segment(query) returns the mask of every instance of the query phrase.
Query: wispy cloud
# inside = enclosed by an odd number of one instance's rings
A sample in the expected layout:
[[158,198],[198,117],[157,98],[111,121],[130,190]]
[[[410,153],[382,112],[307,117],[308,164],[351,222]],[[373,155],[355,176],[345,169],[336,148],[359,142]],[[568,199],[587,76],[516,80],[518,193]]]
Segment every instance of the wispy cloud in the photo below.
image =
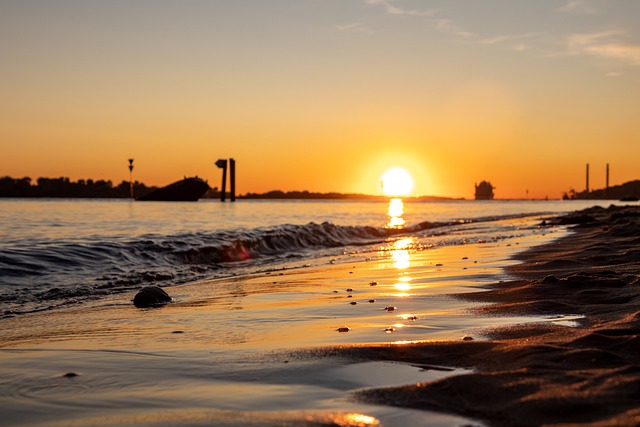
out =
[[475,34],[464,29],[455,24],[452,20],[446,19],[439,19],[436,23],[436,27],[437,29],[448,33],[457,36],[465,38],[470,38],[475,37]]
[[480,43],[487,45],[492,45],[507,44],[512,49],[516,51],[523,51],[528,50],[532,47],[524,41],[537,38],[543,35],[543,33],[535,32],[526,32],[528,33],[516,34],[504,35],[500,35],[488,38],[481,39]]
[[560,8],[560,12],[571,13],[577,13],[591,15],[595,15],[599,13],[597,9],[585,0],[567,0],[566,4]]
[[396,0],[365,0],[365,3],[372,5],[378,5],[384,7],[387,13],[394,15],[417,16],[433,16],[436,10],[425,10],[407,9],[396,6]]
[[538,32],[526,32],[528,33],[501,35],[489,38],[482,39],[481,43],[490,45],[508,42],[511,42],[519,40],[528,39],[537,37],[543,34]]
[[335,30],[343,32],[360,33],[370,34],[374,32],[372,29],[362,23],[354,22],[355,23],[343,24],[339,24],[334,26]]
[[629,44],[617,40],[619,33],[615,32],[600,32],[588,34],[578,34],[570,36],[567,42],[568,49],[570,54],[579,55],[589,55],[598,57],[625,61],[640,66],[640,45]]

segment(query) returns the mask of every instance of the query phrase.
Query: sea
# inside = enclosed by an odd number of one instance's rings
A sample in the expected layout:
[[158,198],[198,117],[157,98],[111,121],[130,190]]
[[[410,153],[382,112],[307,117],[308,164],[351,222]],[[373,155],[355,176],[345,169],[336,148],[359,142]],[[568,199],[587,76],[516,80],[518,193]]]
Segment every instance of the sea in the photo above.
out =
[[[283,269],[291,265],[311,265],[318,259],[346,253],[375,254],[381,247],[401,238],[412,237],[411,245],[415,249],[489,241],[514,237],[513,225],[503,222],[508,219],[558,215],[596,205],[607,207],[615,201],[449,201],[404,202],[400,199],[385,201],[242,200],[224,203],[214,200],[202,200],[198,202],[140,202],[118,199],[1,199],[0,204],[0,316],[12,316],[77,304],[115,294],[133,291],[147,285],[169,287],[190,282]],[[537,222],[526,226],[517,225],[517,235],[539,233]]]
[[[547,322],[575,328],[582,317],[572,312],[548,316],[482,316],[472,309],[478,304],[459,296],[511,278],[507,269],[526,248],[547,243],[571,232],[566,226],[549,226],[549,218],[593,206],[608,207],[614,201],[386,201],[238,200],[234,203],[207,200],[191,203],[114,200],[0,199],[0,408],[2,425],[93,426],[187,425],[254,426],[449,426],[483,424],[457,415],[365,403],[353,397],[357,390],[418,384],[469,371],[457,366],[421,366],[380,359],[375,346],[406,346],[444,340],[484,340],[487,328],[504,327],[523,322]],[[157,308],[136,308],[131,300],[142,287],[157,284],[172,296],[172,303]],[[356,347],[370,351],[365,359],[341,356],[333,350]]]

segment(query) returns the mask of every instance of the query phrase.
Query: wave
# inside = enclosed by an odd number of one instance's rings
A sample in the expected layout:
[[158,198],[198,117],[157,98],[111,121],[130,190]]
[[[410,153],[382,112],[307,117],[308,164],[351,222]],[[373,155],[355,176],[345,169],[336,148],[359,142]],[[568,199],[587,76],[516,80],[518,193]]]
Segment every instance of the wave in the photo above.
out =
[[291,225],[243,230],[191,233],[168,236],[147,235],[132,239],[69,241],[33,241],[18,243],[0,248],[0,301],[4,315],[12,315],[97,298],[106,294],[130,291],[146,284],[176,284],[233,273],[234,269],[261,266],[297,257],[312,257],[316,254],[323,254],[335,248],[376,244],[395,236],[429,230],[447,224],[426,222],[403,228],[388,228],[365,226],[341,226],[326,222],[321,224]]

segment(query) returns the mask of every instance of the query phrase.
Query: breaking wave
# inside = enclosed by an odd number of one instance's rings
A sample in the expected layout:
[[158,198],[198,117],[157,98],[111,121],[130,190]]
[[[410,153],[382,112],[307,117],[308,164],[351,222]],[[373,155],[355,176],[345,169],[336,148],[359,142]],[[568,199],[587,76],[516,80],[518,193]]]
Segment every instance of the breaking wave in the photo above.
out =
[[446,224],[425,222],[406,228],[388,228],[365,226],[341,226],[326,222],[321,224],[291,225],[243,230],[190,233],[169,236],[147,235],[131,239],[113,237],[109,240],[93,239],[54,241],[24,241],[0,248],[0,303],[4,306],[0,315],[13,315],[31,311],[47,309],[91,299],[97,299],[104,295],[130,291],[146,284],[170,285],[250,271],[259,267],[265,268],[278,262],[299,258],[309,258],[337,253],[337,248],[368,245],[383,242],[394,236],[428,230]]

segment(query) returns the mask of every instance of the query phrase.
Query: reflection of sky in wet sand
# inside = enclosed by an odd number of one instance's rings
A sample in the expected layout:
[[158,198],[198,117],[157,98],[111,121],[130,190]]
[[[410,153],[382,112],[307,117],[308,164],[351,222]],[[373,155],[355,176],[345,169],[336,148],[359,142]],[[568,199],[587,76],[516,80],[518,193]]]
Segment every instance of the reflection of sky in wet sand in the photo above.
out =
[[[40,424],[55,420],[54,409],[65,409],[66,420],[74,419],[74,425],[222,425],[274,426],[279,425],[329,425],[374,426],[389,419],[407,425],[459,425],[464,419],[427,412],[362,404],[344,398],[351,392],[367,387],[388,387],[435,380],[447,375],[463,373],[462,368],[451,372],[425,369],[400,363],[380,362],[346,363],[338,360],[306,361],[286,361],[282,355],[261,356],[253,354],[234,360],[185,352],[156,354],[122,351],[55,349],[37,351],[29,350],[0,350],[4,369],[12,374],[3,376],[4,393],[0,393],[4,421],[10,424]],[[78,375],[70,378],[63,375],[72,371]]]

